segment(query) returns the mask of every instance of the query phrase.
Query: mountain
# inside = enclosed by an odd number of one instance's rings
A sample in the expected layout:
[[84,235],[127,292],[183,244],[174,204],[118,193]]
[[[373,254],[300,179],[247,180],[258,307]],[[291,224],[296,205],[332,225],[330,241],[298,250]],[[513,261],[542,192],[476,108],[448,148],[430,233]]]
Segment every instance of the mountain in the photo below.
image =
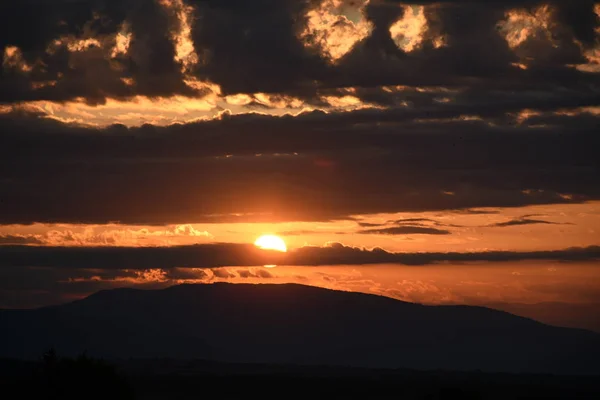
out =
[[29,359],[37,357],[53,345],[62,355],[75,355],[84,351],[93,356],[113,359],[134,358],[154,358],[203,359],[232,362],[285,364],[336,365],[368,367],[580,374],[600,374],[600,334],[582,330],[553,327],[532,320],[487,308],[466,306],[424,306],[368,294],[344,292],[293,284],[277,285],[267,284],[257,285],[217,283],[211,284],[173,286],[162,290],[119,289],[99,292],[82,300],[63,305],[31,310],[0,310],[0,357]]
[[582,328],[600,333],[600,303],[572,303],[550,302],[545,302],[541,303],[528,304],[520,303],[490,303],[482,304],[486,307],[502,310],[510,313],[534,319],[551,325],[576,328]]

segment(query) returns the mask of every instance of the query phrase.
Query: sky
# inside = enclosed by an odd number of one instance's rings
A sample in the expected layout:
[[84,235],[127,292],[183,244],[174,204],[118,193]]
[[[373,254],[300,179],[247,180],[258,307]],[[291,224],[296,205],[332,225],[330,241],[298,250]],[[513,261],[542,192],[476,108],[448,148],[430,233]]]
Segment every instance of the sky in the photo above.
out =
[[[416,0],[411,3],[389,0],[24,0],[0,4],[0,308],[32,308],[77,300],[99,290],[121,287],[160,288],[175,284],[218,282],[274,283],[292,282],[376,294],[424,304],[463,304],[493,307],[554,324],[600,330],[600,164],[598,156],[600,117],[600,3],[592,1],[487,0]],[[287,243],[287,253],[259,249],[252,243],[263,234],[277,235]]]

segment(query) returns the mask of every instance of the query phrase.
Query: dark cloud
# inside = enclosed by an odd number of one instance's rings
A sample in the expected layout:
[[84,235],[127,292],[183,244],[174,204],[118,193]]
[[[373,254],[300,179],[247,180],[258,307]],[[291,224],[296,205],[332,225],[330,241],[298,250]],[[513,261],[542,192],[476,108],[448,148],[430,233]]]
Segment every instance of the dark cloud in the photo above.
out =
[[549,126],[531,131],[525,127],[499,123],[493,127],[484,121],[438,121],[435,112],[454,116],[441,106],[438,111],[373,110],[326,114],[317,111],[299,115],[279,117],[255,115],[225,116],[219,120],[164,127],[145,126],[129,129],[118,125],[103,129],[75,127],[55,121],[17,114],[0,116],[0,223],[67,222],[160,224],[200,222],[218,222],[233,214],[244,215],[239,220],[328,220],[352,215],[385,212],[469,209],[483,207],[507,207],[534,204],[579,202],[599,198],[596,123],[597,117],[580,114],[570,116],[570,125]]
[[177,268],[167,269],[165,277],[172,280],[201,280],[206,279],[210,276],[206,272],[200,269]]
[[363,234],[386,235],[408,235],[415,234],[438,235],[448,235],[452,232],[429,227],[417,226],[412,226],[408,225],[406,226],[395,227],[376,229],[361,230],[356,233]]
[[166,270],[176,268],[175,277],[184,268],[214,268],[228,266],[294,265],[296,266],[384,264],[424,265],[442,262],[498,262],[530,260],[582,261],[600,260],[600,247],[572,248],[563,250],[523,252],[495,251],[475,253],[392,253],[378,248],[370,250],[345,246],[339,243],[334,243],[325,247],[303,247],[287,253],[280,253],[261,250],[251,245],[233,244],[216,244],[170,247],[134,248],[105,248],[8,246],[0,246],[0,268],[30,267],[47,268],[101,270],[107,271],[116,270],[142,271],[157,269]]
[[495,210],[480,210],[465,209],[461,210],[450,210],[449,212],[457,214],[470,215],[488,215],[499,214],[499,211]]
[[496,251],[472,253],[391,253],[379,248],[371,250],[349,247],[336,243],[326,247],[304,247],[292,253],[288,256],[287,262],[296,265],[336,265],[359,264],[374,264],[395,263],[407,265],[424,265],[442,262],[473,262],[477,261],[488,262],[499,262],[529,260],[549,260],[582,261],[596,260],[600,258],[600,247],[594,246],[586,248],[577,248],[555,251],[521,252]]
[[330,232],[317,231],[313,230],[298,230],[296,231],[285,231],[277,232],[278,237],[279,236],[296,236],[309,235],[322,234],[326,234]]
[[[190,35],[200,62],[188,65],[175,60],[180,43],[171,38],[181,30],[180,9],[166,8],[156,1],[126,0],[118,3],[100,0],[57,1],[25,0],[0,4],[0,49],[16,46],[25,69],[4,61],[0,74],[0,103],[11,104],[19,101],[83,99],[93,106],[109,98],[126,99],[139,94],[152,98],[179,95],[200,98],[209,90],[185,84],[192,79],[206,80],[220,86],[223,94],[265,92],[280,100],[290,95],[301,99],[316,111],[276,117],[255,113],[233,116],[224,111],[218,119],[168,126],[85,128],[22,112],[0,114],[0,223],[65,222],[155,224],[234,221],[330,220],[360,214],[407,211],[451,210],[578,202],[600,198],[598,179],[598,114],[588,109],[600,104],[597,73],[580,71],[573,66],[587,61],[584,56],[596,39],[597,18],[591,1],[551,1],[551,35],[535,33],[511,49],[499,24],[513,7],[531,13],[541,1],[418,1],[429,23],[421,45],[408,53],[397,47],[388,30],[403,14],[400,1],[370,1],[363,13],[374,29],[334,64],[298,38],[308,25],[307,14],[319,1],[283,0],[236,1],[186,0],[192,24]],[[323,112],[328,97],[353,96],[378,108]],[[131,34],[128,50],[112,55],[118,32]],[[438,49],[432,45],[435,37],[443,37],[446,45]]]
[[436,227],[460,227],[462,226],[451,224],[447,224],[428,218],[403,218],[405,219],[394,220],[390,220],[384,223],[372,223],[358,222],[358,226],[365,228],[373,228],[386,227],[388,228],[376,229],[371,229],[359,231],[358,233],[375,234],[409,234],[413,233],[432,234],[450,234],[450,231],[433,228]]
[[375,223],[361,222],[357,222],[357,223],[360,227],[367,228],[378,227],[385,226],[385,224]]
[[402,224],[423,223],[425,222],[430,223],[434,223],[437,221],[427,218],[404,218],[402,219],[390,221],[387,223],[397,224],[401,225]]
[[[0,31],[0,49],[19,47],[23,61],[30,66],[30,72],[6,67],[0,70],[0,103],[33,100],[45,100],[62,101],[82,98],[91,104],[105,103],[106,98],[128,98],[136,95],[155,96],[187,95],[200,96],[201,92],[192,89],[185,84],[180,65],[175,60],[175,45],[169,36],[175,21],[158,1],[127,0],[118,2],[95,0],[70,1],[66,0],[53,1],[27,0],[21,2],[4,2],[0,7],[2,21]],[[125,28],[131,36],[126,54],[113,55],[116,35]],[[77,41],[95,40],[89,44],[73,46]],[[132,79],[133,85],[127,85],[123,79]]]
[[526,216],[521,218],[515,219],[509,221],[497,223],[488,226],[493,227],[507,227],[511,226],[532,225],[536,224],[555,225],[560,225],[560,223],[536,219],[527,218]]
[[269,264],[275,264],[283,257],[280,253],[259,249],[253,245],[223,243],[219,244],[167,247],[131,248],[121,247],[39,247],[17,246],[0,246],[0,253],[3,259],[0,266],[26,266],[68,268],[101,269],[115,269],[140,270],[170,268],[208,268],[228,266],[253,266]]
[[250,3],[241,1],[222,2],[217,0],[199,1],[194,0],[189,3],[195,5],[198,22],[194,27],[192,35],[196,48],[207,53],[208,62],[198,67],[196,72],[199,77],[210,80],[220,85],[225,93],[243,93],[266,92],[270,93],[303,92],[308,88],[314,87],[314,79],[325,79],[326,70],[325,61],[307,51],[297,37],[303,26],[304,15],[307,10],[307,1],[282,0],[278,1],[266,0],[254,1]]
[[[424,44],[413,52],[407,53],[397,47],[390,36],[389,27],[402,16],[401,1],[370,1],[363,13],[373,27],[371,33],[333,66],[317,51],[304,45],[299,36],[308,26],[307,13],[320,2],[309,0],[264,0],[249,2],[236,1],[186,0],[183,5],[191,7],[191,38],[199,60],[187,73],[220,85],[224,94],[261,92],[294,95],[316,104],[321,101],[318,91],[350,87],[365,89],[364,97],[379,103],[389,103],[379,86],[390,85],[468,87],[477,91],[531,89],[589,88],[597,79],[596,75],[575,70],[571,65],[586,62],[582,52],[595,44],[598,22],[593,0],[570,1],[553,0],[550,16],[553,42],[544,35],[533,35],[515,49],[511,49],[499,31],[498,24],[510,9],[519,8],[530,12],[544,1],[489,1],[484,4],[471,1],[416,1],[411,4],[424,4],[429,29],[424,33]],[[0,48],[18,46],[32,70],[24,74],[4,68],[0,76],[0,102],[37,99],[60,100],[84,98],[91,103],[99,103],[108,97],[124,98],[136,95],[167,96],[174,94],[201,96],[203,92],[187,87],[180,64],[174,60],[176,49],[171,36],[182,27],[177,15],[180,9],[168,9],[155,1],[128,0],[117,2],[103,0],[57,1],[24,0],[0,5],[2,20],[0,31]],[[115,35],[123,29],[125,23],[132,35],[128,53],[114,57],[110,55]],[[77,39],[96,38],[101,43],[77,52],[67,51],[65,44],[57,45],[55,40],[66,37]],[[431,43],[435,36],[445,37],[446,46],[436,49]],[[527,59],[531,68],[525,71],[511,64]],[[33,85],[56,80],[56,85],[42,87]],[[125,85],[123,78],[133,78],[134,85]],[[47,51],[52,44],[59,49]]]

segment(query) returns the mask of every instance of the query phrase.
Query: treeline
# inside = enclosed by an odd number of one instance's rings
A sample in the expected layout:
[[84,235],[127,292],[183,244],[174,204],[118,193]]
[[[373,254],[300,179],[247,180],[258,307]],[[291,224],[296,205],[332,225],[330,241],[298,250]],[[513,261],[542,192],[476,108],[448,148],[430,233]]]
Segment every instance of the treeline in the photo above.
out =
[[61,357],[54,350],[50,350],[34,362],[0,360],[0,399],[99,400],[137,399],[141,400],[228,399],[243,399],[257,397],[263,399],[372,399],[435,400],[586,399],[600,400],[600,387],[598,377],[501,374],[477,372],[462,372],[391,370],[374,370],[349,368],[232,364],[203,361],[149,360],[129,360],[114,364],[82,354],[75,358]]
[[4,363],[0,377],[0,391],[3,399],[93,400],[126,400],[135,399],[134,392],[127,379],[118,372],[115,366],[102,360],[89,357],[84,353],[75,358],[60,357],[55,350],[51,349],[40,357],[39,363],[28,363],[15,361]]

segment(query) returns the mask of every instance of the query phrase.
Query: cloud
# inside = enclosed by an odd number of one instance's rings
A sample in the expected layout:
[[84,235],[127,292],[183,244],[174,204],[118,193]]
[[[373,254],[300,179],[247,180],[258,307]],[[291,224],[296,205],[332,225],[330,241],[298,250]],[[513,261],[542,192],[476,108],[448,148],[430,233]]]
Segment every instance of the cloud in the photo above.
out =
[[0,76],[0,101],[12,103],[19,101],[84,99],[91,104],[101,104],[108,98],[128,98],[133,96],[166,97],[174,95],[201,97],[208,93],[198,82],[215,84],[227,95],[262,93],[293,96],[315,103],[322,101],[319,90],[349,87],[374,88],[390,85],[471,87],[476,90],[520,88],[559,88],[563,84],[580,89],[595,80],[594,74],[581,71],[576,68],[590,62],[587,58],[596,47],[598,18],[593,0],[547,2],[526,0],[488,2],[485,6],[472,1],[415,1],[411,6],[393,1],[310,0],[253,1],[251,5],[239,1],[223,3],[196,0],[124,1],[109,4],[90,0],[44,2],[26,0],[1,6],[0,50],[14,49]]
[[360,227],[367,228],[375,228],[356,231],[360,234],[396,235],[422,234],[439,235],[448,235],[452,233],[446,229],[439,229],[439,227],[464,227],[460,225],[450,224],[443,223],[429,218],[402,218],[404,219],[390,220],[384,223],[371,223],[357,222]]
[[391,253],[379,248],[370,249],[348,247],[338,243],[332,243],[324,247],[304,247],[285,253],[261,250],[252,245],[223,243],[170,247],[144,247],[140,248],[98,247],[93,248],[69,247],[0,246],[0,268],[26,267],[139,271],[152,270],[167,270],[175,268],[191,268],[246,267],[268,265],[291,265],[298,266],[388,264],[423,265],[447,262],[497,262],[533,260],[580,261],[600,260],[600,247],[574,248],[552,251],[513,252],[505,251],[493,251],[474,253]]
[[296,231],[285,231],[277,232],[277,235],[282,236],[295,236],[310,235],[321,234],[325,234],[330,233],[325,231],[307,230],[298,230]]
[[[201,245],[166,247],[32,247],[4,246],[0,247],[0,254],[7,256],[0,264],[4,266],[30,266],[68,268],[142,270],[181,268],[207,268],[227,266],[252,266],[276,264],[282,257],[281,253],[258,249],[254,245],[238,244],[207,244]],[[45,257],[51,258],[46,262]]]
[[[488,122],[446,118],[459,116],[462,108],[438,106],[420,109],[365,110],[325,113],[318,111],[304,113],[297,116],[224,115],[218,120],[160,127],[148,125],[137,128],[127,128],[117,125],[105,128],[85,128],[24,114],[0,114],[0,171],[1,223],[63,222],[82,223],[180,224],[229,220],[325,220],[370,213],[506,207],[536,204],[580,202],[600,198],[596,180],[598,165],[593,150],[596,139],[597,116],[587,113],[563,116],[559,124],[535,129],[504,122],[506,112],[520,108],[503,105],[504,111],[491,113],[481,104],[475,108],[488,117],[503,115],[492,127]],[[557,99],[540,100],[539,107],[568,101]]]
[[217,268],[212,271],[214,276],[218,278],[228,279],[229,278],[234,278],[236,275],[224,268]]
[[449,211],[456,214],[473,215],[488,215],[499,214],[499,211],[495,210],[478,210],[468,209],[464,209],[462,210],[451,210]]
[[376,229],[361,230],[356,233],[363,234],[388,235],[409,235],[414,234],[437,235],[447,235],[451,234],[451,232],[434,228],[418,226],[405,225],[405,226]]
[[598,10],[593,1],[553,1],[515,0],[486,2],[417,0],[410,5],[396,1],[296,0],[217,1],[179,0],[102,2],[89,0],[23,1],[0,4],[0,158],[0,224],[44,222],[158,224],[183,224],[192,222],[326,220],[361,214],[409,211],[452,210],[577,202],[600,198],[596,154],[600,96],[598,89]]
[[357,224],[361,227],[365,228],[369,228],[376,227],[385,226],[385,224],[377,223],[361,222],[357,222]]
[[368,4],[368,0],[356,1],[341,0],[343,1],[326,0],[319,2],[315,2],[315,6],[306,12],[306,26],[299,35],[299,39],[309,48],[315,49],[320,52],[323,57],[335,62],[352,50],[356,44],[370,35],[373,28],[372,24],[364,14],[364,7]]
[[41,240],[34,236],[28,235],[0,235],[0,245],[40,245],[44,243]]
[[287,258],[286,263],[294,265],[315,265],[382,264],[425,265],[446,262],[499,262],[529,260],[591,261],[600,258],[600,248],[596,246],[584,248],[576,248],[554,251],[513,252],[505,251],[493,251],[474,253],[458,253],[454,252],[442,253],[391,253],[379,248],[370,250],[345,246],[339,243],[332,243],[327,247],[304,247],[290,253]]
[[71,229],[49,229],[46,233],[34,234],[6,235],[0,234],[0,245],[19,245],[23,244],[30,245],[59,246],[146,246],[169,245],[179,240],[188,239],[197,241],[202,240],[208,240],[213,237],[209,232],[196,230],[192,225],[183,224],[151,229],[147,228],[131,229],[91,226],[85,227],[84,231],[78,232]]
[[243,270],[238,270],[240,269],[236,270],[236,271],[239,277],[244,278],[263,278],[267,279],[269,278],[273,278],[273,275],[268,271],[264,269],[260,269],[250,270],[251,269]]
[[492,224],[487,226],[494,227],[508,227],[513,226],[532,225],[536,224],[555,225],[560,225],[560,223],[536,219],[533,219],[525,217],[520,217],[522,218],[514,219],[509,221]]

